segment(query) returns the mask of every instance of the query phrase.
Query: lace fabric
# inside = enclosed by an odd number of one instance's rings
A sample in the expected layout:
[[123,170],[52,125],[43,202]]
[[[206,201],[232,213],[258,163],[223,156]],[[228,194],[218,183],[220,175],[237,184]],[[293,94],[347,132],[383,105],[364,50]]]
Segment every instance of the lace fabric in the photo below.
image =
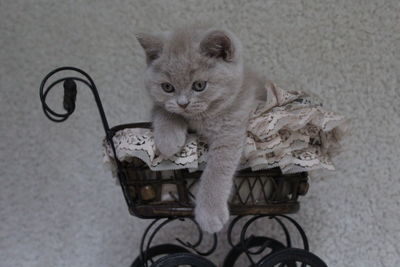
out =
[[[325,110],[322,106],[321,100],[316,97],[300,91],[286,91],[272,84],[271,86],[266,86],[267,94],[267,101],[259,101],[250,117],[246,140],[239,169],[249,168],[256,170],[280,167],[283,173],[291,173],[321,169],[335,170],[331,160],[331,156],[336,153],[341,139],[346,129],[346,120],[344,116]],[[171,157],[167,158],[160,154],[156,148],[152,130],[141,128],[127,128],[117,132],[113,139],[119,160],[128,162],[136,158],[143,160],[152,170],[162,170],[187,169],[196,170],[204,168],[207,159],[208,147],[204,138],[193,134],[189,134],[186,143],[180,152]],[[113,165],[113,153],[108,143],[104,140],[104,161]]]

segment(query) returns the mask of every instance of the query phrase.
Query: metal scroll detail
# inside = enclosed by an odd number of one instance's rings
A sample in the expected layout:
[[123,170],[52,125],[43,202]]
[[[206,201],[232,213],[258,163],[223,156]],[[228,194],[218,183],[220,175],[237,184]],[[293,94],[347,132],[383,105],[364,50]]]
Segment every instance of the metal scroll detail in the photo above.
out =
[[[227,239],[231,249],[224,259],[222,267],[235,267],[239,266],[239,258],[246,257],[249,264],[245,266],[260,267],[286,266],[291,267],[300,266],[323,267],[327,266],[320,258],[310,252],[307,238],[304,231],[298,223],[293,219],[285,215],[278,214],[273,215],[237,216],[231,222],[227,231]],[[218,241],[215,233],[213,236],[213,242],[210,248],[205,251],[200,251],[198,248],[202,242],[203,238],[203,233],[196,221],[192,218],[168,218],[156,219],[148,226],[143,235],[140,247],[140,254],[130,267],[134,267],[187,266],[216,267],[216,265],[206,258],[216,250]],[[180,244],[172,244],[170,243],[152,246],[152,244],[156,236],[165,226],[174,221],[189,222],[194,225],[197,233],[197,237],[195,243],[184,242],[178,238],[174,239]],[[284,242],[279,241],[270,237],[259,235],[252,235],[248,236],[248,230],[253,223],[263,218],[277,223],[283,231],[284,235]],[[295,230],[300,237],[303,248],[293,248],[292,239],[293,238],[289,229]],[[234,228],[238,228],[240,224],[239,234],[234,234]],[[233,240],[236,235],[236,244]]]
[[[214,267],[215,265],[205,258],[214,252],[217,246],[217,234],[212,234],[213,240],[212,245],[207,251],[200,251],[198,247],[200,246],[203,240],[203,232],[197,222],[192,218],[174,218],[156,219],[152,221],[145,231],[142,237],[140,247],[140,254],[130,267],[137,267],[142,266],[146,267],[151,266],[153,267],[158,266],[177,266],[180,264],[184,264],[194,266]],[[177,220],[183,222],[190,222],[194,226],[197,233],[197,240],[193,243],[187,241],[185,242],[178,238],[174,238],[180,245],[170,244],[166,244],[151,246],[152,243],[158,233],[167,225]]]
[[[228,242],[232,248],[225,258],[223,267],[234,267],[240,256],[245,255],[250,263],[250,266],[257,266],[261,267],[274,266],[303,266],[326,267],[325,263],[315,255],[309,252],[309,245],[307,237],[301,226],[291,217],[281,214],[275,215],[265,215],[243,216],[238,216],[231,221],[227,233]],[[285,243],[269,237],[257,235],[250,235],[249,237],[247,233],[249,228],[254,222],[264,218],[276,222],[284,232]],[[295,248],[292,247],[292,237],[288,226],[291,224],[301,237],[303,249]],[[245,222],[240,230],[239,239],[236,245],[233,241],[233,230],[238,225],[240,220]],[[262,257],[256,261],[255,256]]]

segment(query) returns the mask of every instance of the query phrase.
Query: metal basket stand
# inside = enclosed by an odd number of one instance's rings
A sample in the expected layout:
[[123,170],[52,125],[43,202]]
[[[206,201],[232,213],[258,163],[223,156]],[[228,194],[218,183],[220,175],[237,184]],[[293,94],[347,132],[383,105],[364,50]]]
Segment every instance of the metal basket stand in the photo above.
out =
[[[149,171],[135,166],[128,166],[117,159],[113,138],[116,132],[128,125],[117,126],[110,128],[96,87],[91,77],[83,70],[73,67],[60,67],[47,74],[40,85],[40,98],[45,116],[55,122],[63,122],[74,112],[77,92],[77,83],[83,84],[91,90],[98,108],[105,133],[106,139],[112,150],[117,168],[117,174],[125,200],[132,215],[153,220],[147,228],[142,237],[139,254],[130,267],[148,266],[155,267],[163,266],[165,267],[180,266],[212,267],[217,266],[206,258],[216,250],[218,242],[217,235],[212,235],[212,244],[210,248],[204,251],[200,251],[199,247],[203,240],[203,232],[193,217],[193,204],[190,200],[190,184],[186,182],[188,178],[198,179],[200,172],[189,175],[183,171],[177,172],[174,182],[179,186],[179,196],[176,201],[168,204],[142,200],[140,193],[141,186],[154,186],[128,171],[129,167],[135,173]],[[305,232],[295,220],[284,214],[296,212],[299,208],[298,196],[306,193],[308,189],[307,177],[306,173],[298,174],[293,178],[283,175],[275,170],[258,173],[246,170],[237,174],[234,191],[239,192],[241,186],[251,180],[260,182],[264,179],[269,179],[274,185],[275,194],[267,197],[261,205],[255,202],[251,189],[247,197],[237,197],[235,202],[230,203],[231,214],[235,216],[229,225],[227,233],[227,239],[231,247],[224,260],[222,267],[230,267],[235,265],[242,254],[248,258],[251,266],[267,267],[278,266],[306,266],[323,267],[327,266],[320,258],[310,252],[307,238]],[[152,246],[155,237],[163,227],[174,221],[192,224],[197,232],[197,239],[195,243],[184,242],[176,237],[176,244],[164,244]],[[275,222],[283,229],[285,243],[267,236],[247,234],[249,228],[252,224],[261,219]],[[46,103],[46,99],[50,90],[61,84],[63,85],[64,93],[63,106],[65,113],[54,112]],[[291,229],[296,229],[301,238],[303,248],[293,248],[291,235],[288,225],[292,225]],[[55,79],[57,75],[66,71],[73,72],[78,76],[71,76]],[[234,241],[234,229],[241,225],[238,241]],[[134,124],[135,127],[143,127],[149,123]]]

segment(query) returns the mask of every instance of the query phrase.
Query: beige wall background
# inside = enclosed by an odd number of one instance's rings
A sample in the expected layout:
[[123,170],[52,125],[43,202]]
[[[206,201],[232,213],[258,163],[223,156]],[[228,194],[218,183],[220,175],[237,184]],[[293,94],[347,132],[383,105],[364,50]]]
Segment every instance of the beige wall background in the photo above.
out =
[[[310,193],[303,198],[301,210],[294,216],[304,227],[309,237],[312,250],[331,266],[400,266],[400,163],[399,70],[400,66],[400,2],[396,0],[280,1],[178,1],[105,1],[0,0],[0,205],[0,266],[128,266],[137,255],[141,234],[149,222],[130,216],[119,187],[115,186],[108,171],[103,171],[101,153],[102,126],[92,97],[87,89],[79,90],[76,111],[66,123],[56,125],[47,120],[42,113],[38,93],[39,84],[44,75],[57,66],[70,65],[80,67],[90,73],[97,84],[109,120],[112,125],[149,119],[150,103],[140,79],[145,64],[143,53],[133,35],[137,31],[160,31],[197,19],[212,19],[236,32],[243,41],[247,61],[260,67],[270,78],[284,88],[309,90],[323,97],[327,107],[348,115],[352,120],[352,134],[346,141],[345,152],[335,159],[337,172],[320,174],[312,180]],[[169,232],[184,239],[191,239],[190,226],[174,227]],[[254,232],[277,235],[276,229],[266,221],[255,226]],[[224,240],[212,258],[220,263],[228,248]],[[160,235],[160,242],[168,240],[168,233]],[[52,99],[60,106],[61,100],[55,95]]]

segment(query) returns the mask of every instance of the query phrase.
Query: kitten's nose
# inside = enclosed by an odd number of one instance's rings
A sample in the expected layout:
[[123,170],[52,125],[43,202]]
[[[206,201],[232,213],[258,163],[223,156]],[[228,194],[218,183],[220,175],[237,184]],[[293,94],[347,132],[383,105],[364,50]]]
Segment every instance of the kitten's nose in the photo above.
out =
[[188,106],[190,102],[187,102],[183,103],[178,103],[179,106],[184,109]]

